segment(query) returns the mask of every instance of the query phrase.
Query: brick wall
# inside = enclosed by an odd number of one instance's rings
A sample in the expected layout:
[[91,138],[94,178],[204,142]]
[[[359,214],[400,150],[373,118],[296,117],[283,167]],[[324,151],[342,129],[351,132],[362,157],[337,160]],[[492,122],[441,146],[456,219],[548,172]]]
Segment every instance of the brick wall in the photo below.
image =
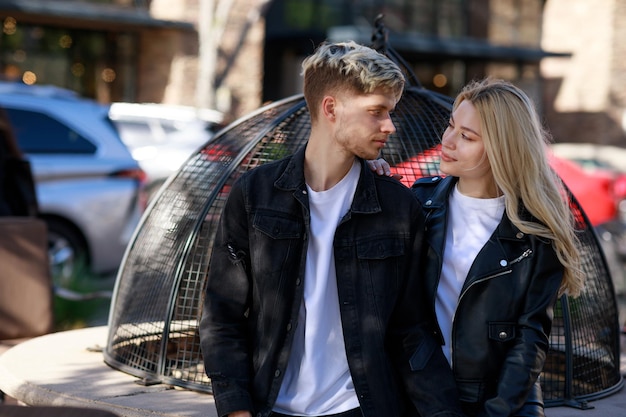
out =
[[[151,5],[151,14],[156,18],[191,22],[195,27],[196,31],[148,30],[141,35],[140,46],[141,54],[138,72],[138,101],[159,102],[174,104],[197,105],[199,61],[198,57],[199,45],[198,29],[199,25],[199,0],[152,0]],[[216,79],[222,82],[217,86],[215,107],[225,112],[228,119],[235,119],[261,106],[263,55],[264,25],[263,19],[255,19],[254,11],[264,2],[260,0],[233,0],[223,35],[219,42],[218,59],[216,65]]]
[[621,146],[626,146],[626,136],[622,127],[622,119],[625,107],[626,46],[622,45],[626,31],[619,22],[624,22],[626,0],[547,0],[545,9],[544,20],[543,48],[549,51],[572,53],[571,58],[548,58],[543,60],[541,68],[545,79],[543,105],[548,125],[556,142],[588,142]]

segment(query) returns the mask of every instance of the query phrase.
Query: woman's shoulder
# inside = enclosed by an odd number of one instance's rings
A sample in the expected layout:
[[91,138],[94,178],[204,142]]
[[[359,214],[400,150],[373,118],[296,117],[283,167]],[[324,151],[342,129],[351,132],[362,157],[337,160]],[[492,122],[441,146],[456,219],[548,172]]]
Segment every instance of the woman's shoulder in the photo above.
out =
[[436,186],[444,180],[445,176],[440,175],[437,175],[433,176],[427,176],[416,179],[411,188],[425,187],[429,187],[431,188]]
[[433,202],[437,201],[443,203],[447,197],[448,192],[447,191],[455,182],[453,178],[440,175],[430,176],[420,178],[415,181],[412,186],[411,189],[423,205],[425,201],[431,200]]

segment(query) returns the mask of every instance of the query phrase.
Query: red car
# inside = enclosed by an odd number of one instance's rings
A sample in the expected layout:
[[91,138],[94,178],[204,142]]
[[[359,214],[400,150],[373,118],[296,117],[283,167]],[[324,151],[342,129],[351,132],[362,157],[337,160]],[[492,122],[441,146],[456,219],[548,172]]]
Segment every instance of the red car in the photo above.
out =
[[[620,202],[626,199],[626,175],[616,175],[614,171],[600,169],[586,170],[579,163],[555,155],[550,152],[550,164],[571,191],[582,207],[591,222],[594,226],[616,219],[618,215]],[[416,179],[426,176],[438,174],[440,144],[399,164],[391,166],[392,173],[401,176],[401,182],[410,187]]]

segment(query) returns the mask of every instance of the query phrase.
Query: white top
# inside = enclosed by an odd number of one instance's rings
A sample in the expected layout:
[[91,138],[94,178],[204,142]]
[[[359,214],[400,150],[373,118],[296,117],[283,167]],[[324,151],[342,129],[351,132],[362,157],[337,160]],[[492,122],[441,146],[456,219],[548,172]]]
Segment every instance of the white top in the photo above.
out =
[[359,406],[347,362],[339,308],[333,244],[336,228],[342,218],[350,208],[360,175],[361,165],[357,160],[344,178],[329,190],[317,192],[308,187],[311,219],[304,285],[304,298],[300,309],[298,322],[288,365],[276,403],[273,410],[282,414],[308,416],[341,413]]
[[469,197],[461,194],[456,185],[448,201],[449,210],[442,269],[435,304],[437,318],[445,343],[442,348],[445,355],[452,366],[451,344],[453,321],[461,290],[476,256],[488,240],[500,222],[504,212],[504,196],[491,199],[485,199]]

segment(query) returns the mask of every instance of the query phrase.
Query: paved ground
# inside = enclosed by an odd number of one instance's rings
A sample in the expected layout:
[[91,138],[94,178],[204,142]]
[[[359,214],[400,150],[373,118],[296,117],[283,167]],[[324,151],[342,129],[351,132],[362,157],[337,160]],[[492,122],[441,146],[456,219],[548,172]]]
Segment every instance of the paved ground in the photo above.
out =
[[[584,410],[568,407],[554,407],[546,409],[546,417],[622,417],[626,416],[626,387],[619,392],[605,398],[594,401],[590,401],[589,404],[592,408]],[[621,334],[621,346],[622,350],[621,361],[621,371],[622,375],[626,375],[626,334]],[[0,355],[15,346],[29,339],[0,341]],[[94,318],[90,324],[94,329],[98,326],[103,327],[106,323],[108,311],[102,311],[101,317]],[[112,370],[105,365],[101,359],[96,359],[96,366],[103,367],[102,372],[112,373],[114,379],[119,377],[120,372]],[[626,310],[626,302],[624,298],[619,299],[620,309],[620,321],[624,317]],[[14,405],[18,403],[13,397],[5,396],[5,404]],[[205,399],[202,400],[206,407]],[[66,350],[64,345],[62,351]],[[167,394],[158,394],[163,395],[167,396]]]
[[[122,417],[216,417],[211,395],[180,389],[172,389],[164,385],[144,387],[137,385],[137,378],[106,366],[100,353],[88,351],[87,347],[102,346],[106,343],[106,326],[101,326],[72,331],[55,333],[21,342],[8,352],[9,345],[5,342],[0,345],[0,351],[5,350],[0,356],[0,383],[7,391],[29,404],[68,406],[84,406],[111,411]],[[589,402],[590,409],[584,410],[568,407],[552,407],[546,409],[546,417],[626,417],[626,388],[617,393],[604,398]],[[622,354],[621,364],[622,374],[626,374],[626,354]],[[8,396],[5,403],[14,405],[18,402]],[[622,335],[622,346],[626,346],[626,335]]]

